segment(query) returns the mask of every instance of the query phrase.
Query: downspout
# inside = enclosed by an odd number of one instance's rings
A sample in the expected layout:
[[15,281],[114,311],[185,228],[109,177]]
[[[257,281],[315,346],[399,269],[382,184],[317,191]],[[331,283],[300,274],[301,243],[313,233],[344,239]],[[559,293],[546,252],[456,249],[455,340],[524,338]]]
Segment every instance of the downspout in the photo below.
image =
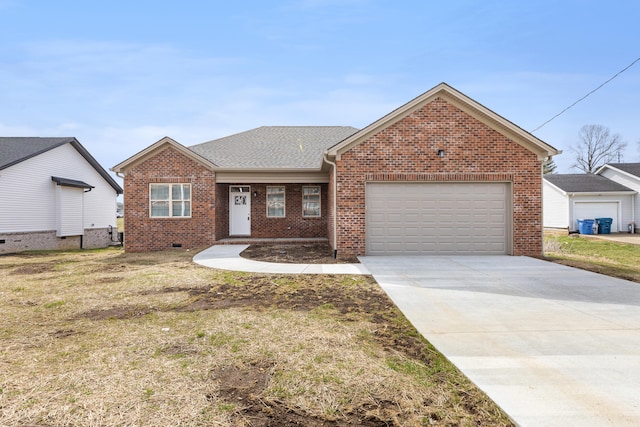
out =
[[332,166],[333,174],[333,181],[334,185],[333,194],[334,195],[333,200],[333,240],[332,244],[333,248],[333,259],[337,258],[337,166],[335,162],[331,162],[328,158],[327,152],[323,153],[323,158],[325,162]]

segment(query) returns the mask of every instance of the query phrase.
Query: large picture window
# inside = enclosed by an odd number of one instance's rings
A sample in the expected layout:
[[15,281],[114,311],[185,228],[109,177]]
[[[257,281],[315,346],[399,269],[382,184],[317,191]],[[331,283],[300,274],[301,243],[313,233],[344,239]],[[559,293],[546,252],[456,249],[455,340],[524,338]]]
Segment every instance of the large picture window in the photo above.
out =
[[317,217],[321,217],[321,191],[320,186],[307,186],[303,188],[302,197],[302,201],[303,217],[309,217],[307,218]]
[[150,216],[163,218],[172,217],[191,217],[191,184],[150,184]]
[[280,218],[285,218],[285,186],[267,186],[267,217]]

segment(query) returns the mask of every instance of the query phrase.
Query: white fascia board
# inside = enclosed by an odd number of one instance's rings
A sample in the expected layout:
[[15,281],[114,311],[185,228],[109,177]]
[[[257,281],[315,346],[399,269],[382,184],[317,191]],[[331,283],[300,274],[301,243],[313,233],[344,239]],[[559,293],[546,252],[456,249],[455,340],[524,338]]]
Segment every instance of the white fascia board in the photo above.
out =
[[606,164],[603,166],[595,172],[595,174],[600,175],[606,168],[613,170],[622,174],[630,178],[639,182],[640,182],[640,177],[610,165]]

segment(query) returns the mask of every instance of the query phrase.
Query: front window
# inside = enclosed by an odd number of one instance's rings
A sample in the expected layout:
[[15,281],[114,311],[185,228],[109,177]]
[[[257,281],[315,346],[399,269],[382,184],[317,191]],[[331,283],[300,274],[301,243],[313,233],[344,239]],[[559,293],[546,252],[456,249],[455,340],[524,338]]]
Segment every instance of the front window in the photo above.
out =
[[321,217],[321,195],[320,186],[309,186],[307,187],[303,187],[302,206],[303,204],[303,217]]
[[150,184],[150,217],[191,217],[191,184]]
[[267,186],[267,217],[281,218],[285,217],[285,186]]

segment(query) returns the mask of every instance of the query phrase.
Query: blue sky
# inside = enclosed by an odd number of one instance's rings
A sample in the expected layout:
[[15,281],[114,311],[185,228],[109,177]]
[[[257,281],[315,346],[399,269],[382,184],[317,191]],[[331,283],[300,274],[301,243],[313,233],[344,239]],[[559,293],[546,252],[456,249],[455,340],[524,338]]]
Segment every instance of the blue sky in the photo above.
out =
[[[187,146],[264,125],[348,125],[361,128],[443,81],[523,128],[529,132],[640,57],[640,2],[634,1],[386,1],[362,0],[205,1],[160,2],[147,0],[96,2],[80,1],[0,0],[0,136],[76,136],[107,170],[166,135]],[[640,162],[640,62],[534,134],[565,153],[555,159],[560,172],[572,172],[573,154],[569,151],[582,124],[603,124],[629,143],[623,161]]]

